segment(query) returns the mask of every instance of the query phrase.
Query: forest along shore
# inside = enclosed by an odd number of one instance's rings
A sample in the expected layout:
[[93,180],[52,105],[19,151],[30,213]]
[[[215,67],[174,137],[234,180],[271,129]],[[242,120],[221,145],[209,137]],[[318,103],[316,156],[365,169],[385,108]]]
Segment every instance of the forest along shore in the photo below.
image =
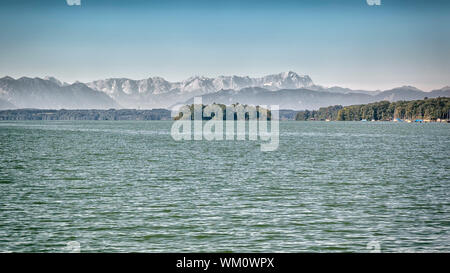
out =
[[56,110],[34,109],[18,109],[16,110],[6,110],[0,111],[0,120],[171,120],[171,111],[164,109],[141,110],[131,109],[121,109],[97,110],[93,109],[85,110]]
[[395,121],[418,122],[448,122],[450,119],[450,98],[446,97],[425,99],[424,100],[404,101],[391,102],[387,101],[359,105],[345,106],[338,105],[320,108],[319,110],[309,110],[299,111],[296,115],[295,119],[299,121],[315,120],[336,121]]
[[[438,98],[426,98],[423,100],[388,102],[390,101],[383,101],[374,103],[348,106],[337,105],[319,108],[318,110],[295,110],[283,109],[279,110],[279,120],[313,121],[379,121],[410,122],[442,122],[446,123],[450,122],[450,98],[446,97],[440,97]],[[173,116],[170,110],[164,109],[141,110],[133,109],[120,109],[98,110],[94,109],[74,110],[24,109],[16,109],[12,110],[0,110],[0,120],[171,120],[179,118],[179,115]],[[187,105],[187,107],[192,107],[192,105]]]

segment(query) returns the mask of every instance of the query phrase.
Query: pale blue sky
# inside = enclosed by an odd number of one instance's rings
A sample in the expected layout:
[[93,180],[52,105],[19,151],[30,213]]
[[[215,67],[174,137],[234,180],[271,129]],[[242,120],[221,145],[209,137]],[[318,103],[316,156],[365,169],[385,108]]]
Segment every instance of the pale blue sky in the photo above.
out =
[[81,6],[68,6],[65,0],[32,1],[16,0],[0,0],[0,77],[7,75],[15,77],[51,75],[68,82],[77,80],[84,81],[113,77],[125,77],[137,79],[153,76],[161,76],[174,82],[195,75],[215,76],[222,75],[242,75],[257,76],[291,70],[310,75],[317,84],[370,89],[385,89],[403,85],[412,85],[427,90],[450,85],[450,1],[384,0],[381,6],[368,6],[365,0],[299,0],[295,1],[233,0],[221,1],[207,0],[148,0],[123,1],[115,0],[81,0]]

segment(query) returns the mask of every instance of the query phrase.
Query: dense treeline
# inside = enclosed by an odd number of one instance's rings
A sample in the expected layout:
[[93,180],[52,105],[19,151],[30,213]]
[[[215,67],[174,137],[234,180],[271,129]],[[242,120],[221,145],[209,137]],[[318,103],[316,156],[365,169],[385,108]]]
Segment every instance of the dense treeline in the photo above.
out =
[[104,110],[52,110],[30,109],[19,109],[15,110],[8,110],[0,111],[0,120],[171,120],[171,111],[164,109],[143,110],[127,109],[116,110],[114,109]]
[[[222,114],[222,119],[224,120],[229,119],[228,116],[233,116],[233,120],[241,119],[242,116],[245,117],[245,120],[249,120],[250,118],[249,112],[256,112],[256,119],[264,119],[271,120],[271,114],[270,110],[265,109],[258,106],[252,106],[240,104],[233,104],[229,106],[222,104],[216,104],[214,103],[210,105],[201,105],[201,109],[199,104],[197,105],[192,104],[183,106],[180,110],[179,114],[173,120],[188,119],[194,120],[195,113],[196,109],[202,111],[197,114],[202,116],[202,120],[209,120],[213,119],[216,115],[213,111],[210,115],[205,113],[205,108],[209,106],[217,106],[221,108]],[[190,113],[190,117],[184,117],[183,112]]]
[[430,120],[445,119],[449,119],[450,111],[450,98],[444,97],[411,101],[402,101],[392,102],[384,101],[361,105],[355,105],[343,107],[341,106],[332,106],[324,108],[321,108],[317,111],[300,111],[296,116],[296,120],[323,120],[327,119],[332,120],[353,121],[366,120],[380,120],[407,119],[411,120],[418,119]]
[[299,111],[297,114],[295,119],[298,120],[336,120],[337,118],[338,111],[342,109],[344,107],[340,105],[334,105],[336,106],[323,107],[318,110],[314,110],[310,111],[310,110]]
[[336,120],[346,121],[356,120],[360,120],[364,119],[369,120],[391,120],[395,118],[394,115],[396,105],[395,103],[391,103],[387,101],[378,102],[364,105],[357,105],[347,106],[342,109],[338,111]]
[[354,105],[345,107],[338,112],[337,116],[337,120],[360,120],[364,119],[369,120],[378,120],[407,119],[411,120],[418,119],[425,119],[430,120],[445,119],[449,119],[450,103],[450,98],[435,98],[431,99],[428,99],[412,101],[404,101],[392,102],[392,103],[385,101],[363,105]]

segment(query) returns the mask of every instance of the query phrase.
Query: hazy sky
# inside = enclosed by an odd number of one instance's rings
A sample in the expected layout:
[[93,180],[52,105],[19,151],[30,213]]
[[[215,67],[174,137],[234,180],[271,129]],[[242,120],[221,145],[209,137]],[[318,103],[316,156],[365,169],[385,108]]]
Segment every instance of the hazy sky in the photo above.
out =
[[402,85],[412,85],[427,90],[450,85],[450,1],[410,0],[381,0],[381,6],[369,6],[365,0],[281,0],[275,1],[253,0],[193,0],[81,0],[81,5],[69,6],[65,0],[30,1],[16,0],[0,0],[0,77],[7,75],[15,77],[51,75],[65,81],[85,81],[113,77],[125,77],[137,79],[153,76],[161,76],[174,82],[195,75],[215,76],[222,75],[242,75],[257,76],[291,70],[310,75],[315,83],[329,86],[334,85],[353,88],[384,89]]

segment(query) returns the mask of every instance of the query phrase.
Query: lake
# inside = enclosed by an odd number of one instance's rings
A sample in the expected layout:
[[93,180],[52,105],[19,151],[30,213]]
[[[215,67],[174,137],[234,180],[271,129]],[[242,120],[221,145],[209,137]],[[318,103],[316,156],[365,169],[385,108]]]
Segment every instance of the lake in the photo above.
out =
[[172,121],[23,121],[19,122],[0,122],[0,252],[65,252],[73,241],[79,244],[81,252],[345,252],[366,252],[374,250],[394,252],[450,251],[450,124],[418,124],[375,122],[280,122],[279,148],[272,152],[261,152],[259,141],[174,141],[170,134]]

